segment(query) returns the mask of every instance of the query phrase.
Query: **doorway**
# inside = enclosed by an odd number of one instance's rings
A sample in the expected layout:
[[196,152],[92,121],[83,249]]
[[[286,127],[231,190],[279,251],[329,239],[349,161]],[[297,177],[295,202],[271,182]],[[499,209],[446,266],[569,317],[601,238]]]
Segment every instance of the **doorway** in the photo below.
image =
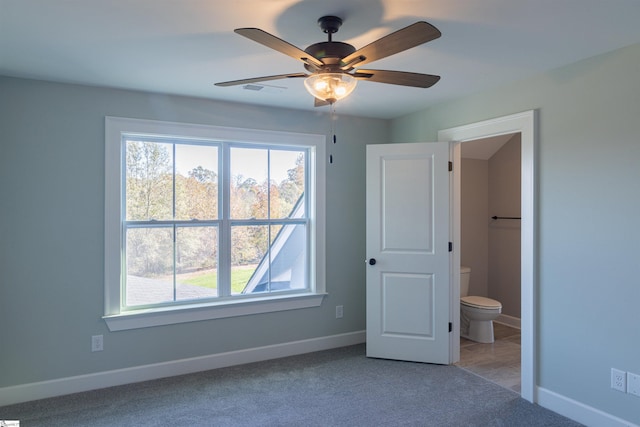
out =
[[520,240],[521,170],[521,134],[517,133],[464,142],[461,145],[461,163],[456,165],[461,177],[461,238],[460,253],[461,265],[470,271],[466,278],[471,279],[467,295],[487,297],[502,303],[501,313],[493,323],[495,341],[491,343],[481,343],[460,337],[460,360],[456,365],[520,394],[521,371],[520,364],[521,354],[520,331],[521,287],[520,283],[521,269]]
[[[460,164],[461,156],[461,144],[466,141],[470,141],[502,135],[517,133],[521,133],[521,397],[535,404],[535,385],[534,380],[536,373],[535,356],[536,352],[535,343],[536,332],[535,327],[536,305],[534,288],[535,278],[535,250],[534,229],[535,219],[534,215],[535,199],[535,170],[536,112],[532,110],[526,112],[438,131],[438,141],[451,141],[451,158],[454,164]],[[453,327],[453,332],[450,343],[451,364],[457,362],[460,356],[460,326],[459,287],[460,279],[459,268],[453,268],[460,265],[460,251],[454,250],[452,255],[451,286],[451,312]],[[460,248],[460,175],[454,166],[451,184],[452,205],[451,226],[450,231],[454,247]]]

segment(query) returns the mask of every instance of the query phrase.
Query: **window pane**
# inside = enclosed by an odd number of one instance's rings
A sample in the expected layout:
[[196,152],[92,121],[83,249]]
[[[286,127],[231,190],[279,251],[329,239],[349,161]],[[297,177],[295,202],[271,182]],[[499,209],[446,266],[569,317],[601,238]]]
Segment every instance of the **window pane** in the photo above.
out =
[[173,218],[173,170],[172,145],[168,144],[142,141],[135,141],[127,140],[126,145],[126,220],[164,220]]
[[271,291],[298,289],[305,289],[307,281],[306,260],[307,255],[306,250],[306,226],[303,224],[290,224],[282,226],[272,226],[271,263]]
[[254,259],[246,263],[237,262],[232,265],[232,294],[271,292],[307,288],[306,235],[306,228],[304,224],[271,225],[271,243],[269,249],[265,248],[260,259],[256,258],[263,243],[262,237],[268,226],[234,227],[232,237],[233,250],[237,248],[239,254],[241,243],[249,234],[259,235],[260,247],[248,245],[251,249],[255,248]]
[[239,219],[256,218],[267,218],[267,206],[268,200],[267,181],[268,159],[268,150],[264,149],[249,149],[232,147],[230,150],[230,171],[231,175],[230,192],[230,212],[231,218]]
[[217,227],[179,227],[176,231],[176,300],[206,298],[218,296],[218,276],[217,272],[218,262],[218,238]]
[[176,174],[176,220],[188,220],[197,219],[202,220],[218,218],[218,148],[214,146],[206,146],[177,144],[175,148]]
[[267,254],[268,248],[268,226],[233,226],[231,232],[231,293],[234,295],[253,292],[253,289],[245,289],[247,284],[254,274],[257,268],[263,261]]
[[126,236],[126,264],[127,268],[126,283],[126,306],[133,306],[174,301],[173,282],[173,227],[158,227],[156,228],[139,228],[127,229]]
[[300,200],[305,188],[305,151],[290,151],[272,150],[270,153],[270,174],[272,186],[271,185],[270,210],[271,218],[284,218],[291,217],[300,218],[305,216],[304,207],[304,203]]

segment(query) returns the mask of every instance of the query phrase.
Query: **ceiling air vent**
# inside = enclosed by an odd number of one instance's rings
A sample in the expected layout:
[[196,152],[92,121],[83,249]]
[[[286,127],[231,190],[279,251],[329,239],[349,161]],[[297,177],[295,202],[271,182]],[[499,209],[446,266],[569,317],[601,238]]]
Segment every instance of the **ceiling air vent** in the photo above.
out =
[[245,90],[268,93],[278,93],[282,92],[287,88],[285,87],[269,85],[253,84],[246,84],[241,87]]

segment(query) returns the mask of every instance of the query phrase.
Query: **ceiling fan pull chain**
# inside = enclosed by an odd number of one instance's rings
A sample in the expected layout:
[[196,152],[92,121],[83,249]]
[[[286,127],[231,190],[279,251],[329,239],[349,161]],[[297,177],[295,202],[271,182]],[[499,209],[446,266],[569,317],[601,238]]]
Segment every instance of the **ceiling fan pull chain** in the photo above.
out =
[[[332,136],[332,140],[333,144],[336,144],[337,140],[336,134],[335,131],[335,122],[336,118],[335,111],[335,103],[331,103],[330,106],[331,111],[330,116],[331,129],[330,132]],[[330,154],[330,163],[333,163],[333,156],[334,155]]]

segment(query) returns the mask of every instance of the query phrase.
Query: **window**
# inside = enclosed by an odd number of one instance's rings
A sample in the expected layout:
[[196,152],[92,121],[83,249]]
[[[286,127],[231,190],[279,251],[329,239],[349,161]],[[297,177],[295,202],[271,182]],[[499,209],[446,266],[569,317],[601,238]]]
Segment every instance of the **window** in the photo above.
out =
[[324,289],[324,161],[324,136],[227,128],[107,117],[105,144],[105,319],[111,330],[117,330],[317,306],[321,303]]

